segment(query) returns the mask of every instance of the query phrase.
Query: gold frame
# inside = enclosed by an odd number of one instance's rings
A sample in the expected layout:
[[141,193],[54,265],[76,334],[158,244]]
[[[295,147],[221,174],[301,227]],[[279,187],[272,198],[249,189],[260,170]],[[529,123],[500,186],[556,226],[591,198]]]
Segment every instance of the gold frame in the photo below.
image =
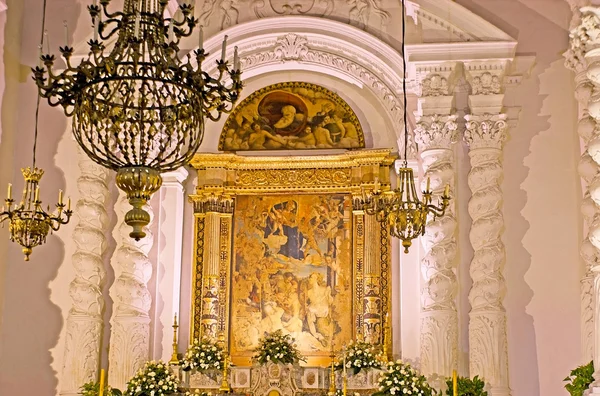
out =
[[[362,209],[362,194],[364,189],[372,189],[377,178],[384,190],[390,188],[389,176],[395,159],[390,150],[360,150],[331,155],[283,157],[245,157],[234,154],[197,154],[190,164],[197,170],[198,182],[196,193],[189,196],[194,208],[194,262],[190,327],[190,340],[206,336],[216,339],[225,338],[225,346],[229,345],[231,277],[233,242],[234,200],[237,195],[331,194],[336,193],[349,194],[353,202],[352,219],[352,265],[355,281],[353,285],[353,309],[354,337],[375,344],[385,344],[387,351],[391,351],[392,341],[385,330],[391,322],[390,297],[391,276],[390,265],[390,240],[386,223],[379,224],[372,216],[366,216]],[[330,357],[309,357],[306,366],[324,366],[329,365]],[[232,356],[232,363],[241,366],[247,366],[251,363],[247,357]]]
[[[356,114],[349,104],[335,92],[328,89],[322,86],[306,82],[294,81],[273,84],[263,87],[253,92],[236,106],[233,111],[228,117],[222,129],[218,145],[218,150],[225,151],[235,151],[235,149],[230,147],[226,147],[227,132],[234,123],[237,123],[237,117],[241,115],[246,109],[250,105],[259,98],[263,97],[273,92],[280,91],[288,92],[293,95],[293,89],[307,89],[319,94],[337,106],[336,111],[343,110],[345,115],[349,117],[349,123],[356,129],[358,146],[352,146],[360,150],[365,147],[364,133],[362,127]],[[350,146],[326,147],[332,149],[350,149]],[[269,151],[266,149],[249,149],[252,151]],[[290,150],[290,147],[283,147],[275,150]],[[293,149],[296,150],[314,150],[314,148]]]

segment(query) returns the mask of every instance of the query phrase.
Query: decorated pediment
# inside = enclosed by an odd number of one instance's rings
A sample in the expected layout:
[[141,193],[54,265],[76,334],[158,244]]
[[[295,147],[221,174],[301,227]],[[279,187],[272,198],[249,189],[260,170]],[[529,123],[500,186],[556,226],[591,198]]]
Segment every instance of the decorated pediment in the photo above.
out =
[[364,148],[365,144],[363,131],[356,115],[350,106],[337,94],[321,86],[304,82],[287,82],[266,86],[254,92],[239,104],[228,118],[221,133],[218,150],[227,151],[287,150],[305,149],[347,149]]

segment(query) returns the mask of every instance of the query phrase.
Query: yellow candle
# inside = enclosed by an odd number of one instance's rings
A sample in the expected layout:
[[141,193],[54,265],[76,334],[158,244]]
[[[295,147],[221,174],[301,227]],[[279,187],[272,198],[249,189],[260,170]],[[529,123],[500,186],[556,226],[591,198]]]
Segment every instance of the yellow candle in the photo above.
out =
[[59,194],[58,203],[61,204],[62,204],[63,200],[63,191],[61,190],[59,190]]
[[105,370],[103,369],[101,369],[100,376],[99,395],[99,396],[103,396],[104,394],[104,390],[105,374]]
[[449,196],[449,192],[450,186],[451,185],[447,184],[444,191],[444,196],[448,197]]
[[457,374],[456,370],[453,370],[452,376],[453,392],[453,396],[458,396],[458,391],[457,378]]
[[344,347],[343,367],[343,374],[344,378],[347,378],[347,373],[346,362],[346,358],[345,354],[346,352]]
[[67,205],[67,210],[70,210],[71,208],[71,200],[69,197]]
[[12,184],[10,183],[9,182],[8,187],[7,198],[10,199],[11,199],[12,193]]
[[37,202],[39,201],[39,185],[37,188],[36,186],[34,201]]
[[428,177],[427,180],[426,188],[426,192],[429,192],[430,190],[430,177]]

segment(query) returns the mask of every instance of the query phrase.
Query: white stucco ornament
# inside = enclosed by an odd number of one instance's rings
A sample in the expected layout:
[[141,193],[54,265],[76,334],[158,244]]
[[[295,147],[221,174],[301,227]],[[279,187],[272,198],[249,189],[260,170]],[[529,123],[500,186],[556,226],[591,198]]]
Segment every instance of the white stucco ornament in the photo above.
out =
[[588,152],[591,157],[596,163],[600,163],[600,136],[597,136],[588,142]]

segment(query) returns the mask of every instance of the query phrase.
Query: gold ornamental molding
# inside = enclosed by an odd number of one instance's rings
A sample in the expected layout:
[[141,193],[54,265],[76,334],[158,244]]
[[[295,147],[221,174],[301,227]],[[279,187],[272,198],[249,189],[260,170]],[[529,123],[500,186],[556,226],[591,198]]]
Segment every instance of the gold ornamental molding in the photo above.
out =
[[263,332],[279,327],[299,337],[296,341],[312,366],[328,365],[331,347],[338,349],[351,340],[358,339],[390,349],[391,341],[386,330],[391,321],[390,286],[390,241],[386,224],[377,222],[356,205],[364,188],[371,189],[377,180],[383,190],[390,189],[390,174],[396,157],[389,149],[351,151],[340,154],[309,156],[241,156],[234,154],[197,154],[191,163],[198,172],[198,189],[190,198],[194,206],[195,231],[190,342],[201,337],[225,340],[234,365],[251,366],[252,349]]

